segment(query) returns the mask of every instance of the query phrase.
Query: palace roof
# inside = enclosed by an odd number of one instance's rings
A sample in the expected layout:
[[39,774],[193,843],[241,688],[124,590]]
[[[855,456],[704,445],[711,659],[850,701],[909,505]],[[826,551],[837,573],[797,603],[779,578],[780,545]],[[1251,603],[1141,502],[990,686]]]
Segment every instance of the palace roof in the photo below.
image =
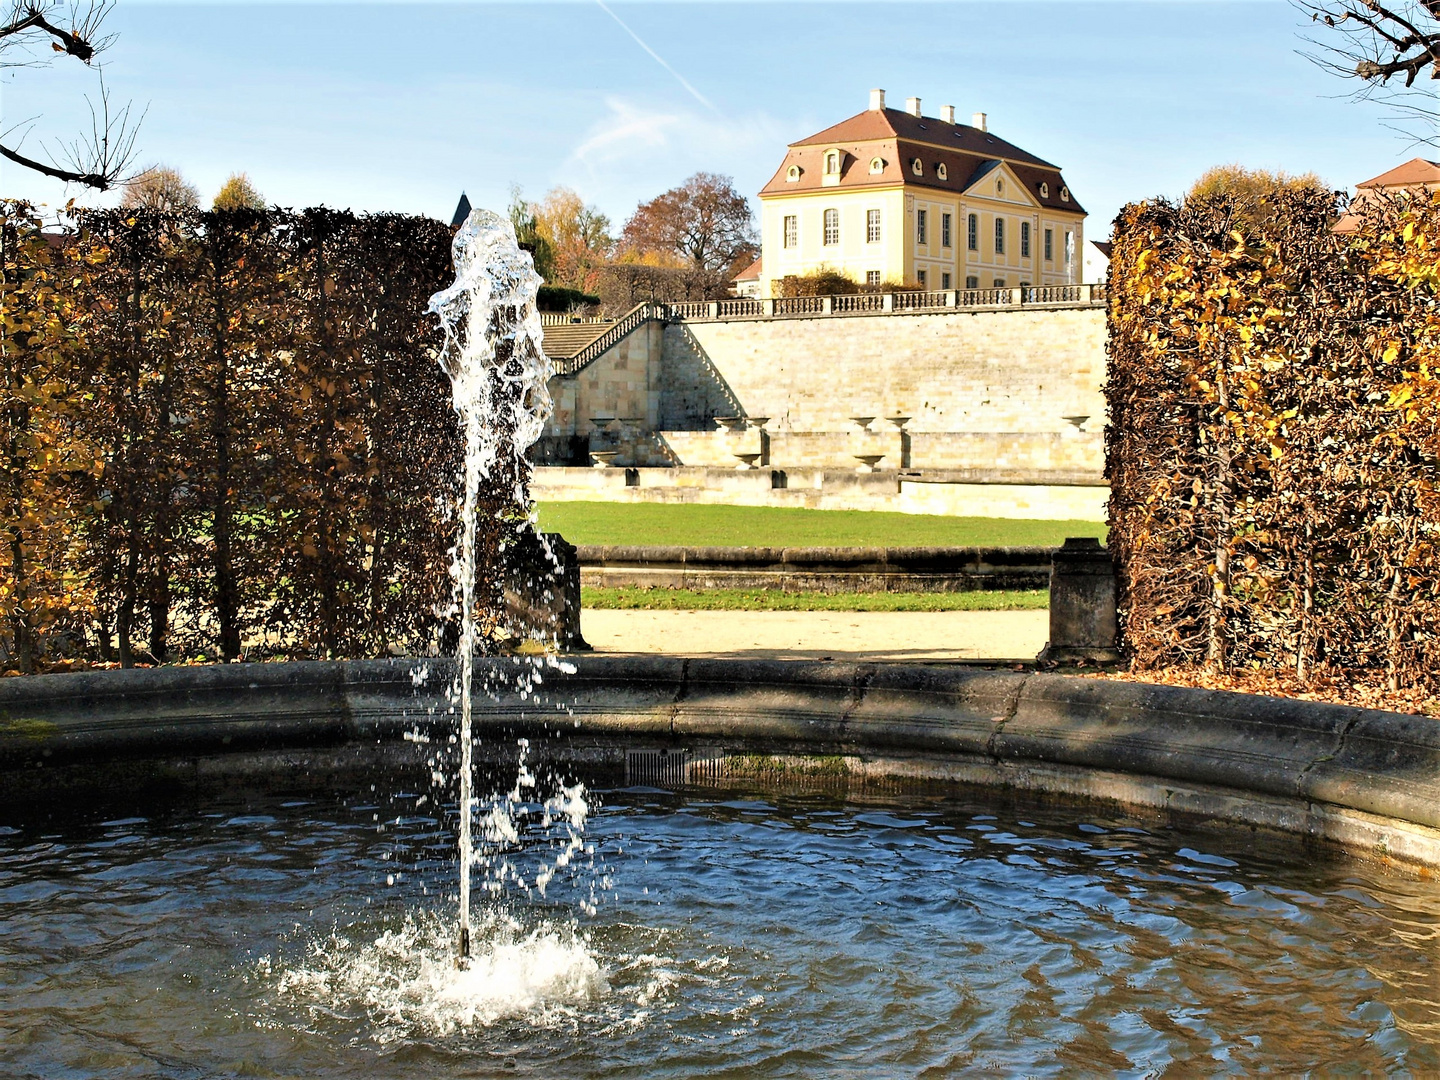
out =
[[[961,193],[1004,161],[1038,204],[1056,210],[1081,214],[1086,213],[1072,194],[1068,202],[1060,197],[1065,183],[1058,167],[979,128],[887,108],[867,110],[790,145],[782,166],[760,192],[761,196],[823,191],[823,156],[825,149],[838,148],[845,152],[839,185],[840,190],[901,184]],[[790,165],[798,165],[802,171],[797,182],[785,179]],[[884,165],[880,173],[870,173],[870,159],[878,155]],[[913,175],[910,162],[921,159],[923,176]],[[939,165],[944,165],[946,179],[939,179]]]

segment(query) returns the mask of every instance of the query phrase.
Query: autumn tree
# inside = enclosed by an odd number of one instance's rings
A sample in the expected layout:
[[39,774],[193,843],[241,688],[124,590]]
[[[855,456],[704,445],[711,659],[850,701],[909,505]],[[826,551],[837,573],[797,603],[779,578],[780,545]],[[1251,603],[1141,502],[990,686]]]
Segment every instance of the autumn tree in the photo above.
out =
[[758,248],[749,202],[735,189],[731,178],[703,172],[691,176],[684,184],[640,205],[625,225],[620,243],[630,253],[650,253],[680,258],[718,283],[755,258]]
[[[113,0],[11,0],[0,8],[0,68],[42,67],[53,57],[67,57],[93,68],[95,59],[114,39],[103,34],[102,26]],[[48,162],[20,153],[19,146],[28,132],[29,120],[0,134],[8,142],[18,139],[13,145],[0,144],[0,156],[45,176],[105,191],[123,180],[133,160],[137,123],[132,123],[129,105],[112,113],[109,98],[101,78],[97,100],[90,100],[91,132],[45,150]]]
[[605,263],[615,243],[609,232],[610,224],[608,217],[582,199],[574,190],[563,186],[554,188],[534,207],[535,231],[549,246],[552,265],[551,283],[568,288],[584,290],[593,283],[590,279],[594,272]]
[[212,207],[216,210],[233,210],[240,209],[263,210],[266,204],[264,198],[254,186],[245,172],[235,172],[229,176],[213,200]]
[[199,208],[199,195],[197,189],[186,181],[176,169],[158,164],[147,168],[126,184],[122,205],[128,208],[142,208],[167,212],[195,209]]
[[1289,174],[1281,170],[1249,169],[1237,163],[1212,167],[1205,171],[1191,186],[1186,197],[1190,202],[1227,198],[1233,202],[1237,219],[1248,224],[1256,224],[1273,216],[1277,197],[1285,193],[1325,192],[1329,189],[1315,173]]
[[507,212],[521,248],[531,254],[536,272],[546,281],[550,281],[555,274],[552,248],[549,241],[541,234],[536,206],[527,201],[518,185],[511,185],[511,201]]

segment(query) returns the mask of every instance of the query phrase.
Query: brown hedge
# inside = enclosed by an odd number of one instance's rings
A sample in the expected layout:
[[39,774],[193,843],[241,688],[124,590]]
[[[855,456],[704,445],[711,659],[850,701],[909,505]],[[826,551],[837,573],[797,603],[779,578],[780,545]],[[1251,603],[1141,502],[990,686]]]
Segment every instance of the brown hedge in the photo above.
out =
[[[3,203],[9,245],[4,280],[7,301],[22,300],[20,285],[42,272],[65,302],[63,317],[52,322],[68,344],[50,350],[65,406],[26,414],[30,427],[73,427],[96,467],[49,477],[51,493],[67,499],[58,532],[75,540],[70,576],[0,569],[0,590],[31,590],[30,610],[0,606],[0,668],[31,670],[78,658],[132,662],[190,658],[367,656],[433,650],[446,631],[459,433],[447,380],[434,359],[442,334],[425,309],[429,296],[453,280],[449,229],[430,219],[337,211],[85,212],[45,242],[32,209]],[[481,543],[492,554],[516,527],[510,500],[514,477],[499,477],[482,497]],[[24,457],[15,408],[0,416],[7,448]],[[19,509],[0,520],[10,546],[24,548]],[[482,598],[492,623],[501,608],[498,581]],[[27,338],[8,323],[3,343],[12,355]],[[13,373],[5,389],[12,399],[28,392]],[[78,618],[62,589],[85,598]]]
[[1435,241],[1440,238],[1440,200],[1404,197],[1366,201],[1357,234],[1336,234],[1334,196],[1316,190],[1275,191],[1250,202],[1219,196],[1174,205],[1161,201],[1126,206],[1116,221],[1110,276],[1107,471],[1111,484],[1110,543],[1119,571],[1122,642],[1139,670],[1179,667],[1292,669],[1302,680],[1319,669],[1391,688],[1440,686],[1440,554],[1437,549],[1435,370],[1440,369]]

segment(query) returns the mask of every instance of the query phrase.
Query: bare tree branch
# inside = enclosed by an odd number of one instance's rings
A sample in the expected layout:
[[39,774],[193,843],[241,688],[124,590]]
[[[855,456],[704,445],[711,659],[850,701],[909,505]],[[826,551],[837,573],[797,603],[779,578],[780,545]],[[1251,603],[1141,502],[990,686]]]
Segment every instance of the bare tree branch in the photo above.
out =
[[[1440,0],[1296,0],[1295,6],[1314,22],[1334,32],[1324,40],[1305,39],[1318,50],[1308,55],[1313,62],[1339,77],[1359,80],[1362,84],[1355,94],[1358,99],[1380,99],[1407,119],[1423,118],[1431,126],[1440,115],[1434,95],[1415,86],[1416,79],[1428,68],[1431,80],[1440,79]],[[1432,127],[1419,141],[1435,144],[1437,138]],[[1414,98],[1423,96],[1424,104],[1415,105]],[[1391,83],[1398,76],[1398,84]]]
[[[69,183],[78,183],[102,191],[123,182],[133,161],[139,121],[132,123],[130,105],[113,114],[102,73],[100,77],[100,107],[87,97],[91,115],[91,131],[88,137],[78,138],[63,146],[60,161],[50,152],[48,163],[20,152],[20,142],[12,146],[0,145],[0,156],[35,172]],[[0,23],[0,66],[40,66],[44,61],[9,62],[7,53],[24,53],[48,41],[51,53],[72,56],[91,67],[94,58],[112,43],[114,37],[101,35],[102,24],[114,0],[78,0],[73,4],[63,0],[12,0],[8,13]],[[18,129],[14,127],[0,135],[3,139]]]

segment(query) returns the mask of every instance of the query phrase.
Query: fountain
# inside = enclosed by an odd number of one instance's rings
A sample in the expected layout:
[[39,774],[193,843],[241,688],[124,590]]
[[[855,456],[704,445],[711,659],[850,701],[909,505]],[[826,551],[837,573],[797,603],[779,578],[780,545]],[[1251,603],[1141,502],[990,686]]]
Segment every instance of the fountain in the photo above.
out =
[[[501,218],[476,211],[455,238],[457,283],[434,298],[466,447],[454,565],[457,657],[130,670],[5,680],[0,692],[0,1074],[633,1075],[1147,1071],[1427,1071],[1440,1067],[1440,1002],[1428,973],[1440,929],[1440,885],[1408,866],[1440,867],[1440,735],[1432,721],[1361,710],[1009,670],[594,656],[553,668],[538,658],[478,656],[476,495],[484,478],[515,478],[515,505],[526,508],[520,457],[545,420],[547,370],[533,301],[538,278]],[[459,920],[450,918],[455,830],[423,778],[436,777],[452,742],[458,745]],[[476,848],[491,858],[476,890]]]
[[460,705],[458,963],[470,957],[471,873],[475,857],[472,835],[473,791],[473,695],[476,622],[475,618],[477,497],[482,482],[502,466],[516,476],[512,502],[533,519],[533,507],[523,480],[523,455],[542,433],[552,407],[547,383],[553,372],[543,349],[543,332],[535,301],[543,279],[535,272],[531,256],[520,249],[512,223],[495,213],[473,209],[452,240],[456,283],[432,297],[428,309],[439,317],[446,337],[439,361],[452,381],[454,408],[461,418],[464,443],[460,511],[461,531],[452,566],[460,620],[457,697]]

